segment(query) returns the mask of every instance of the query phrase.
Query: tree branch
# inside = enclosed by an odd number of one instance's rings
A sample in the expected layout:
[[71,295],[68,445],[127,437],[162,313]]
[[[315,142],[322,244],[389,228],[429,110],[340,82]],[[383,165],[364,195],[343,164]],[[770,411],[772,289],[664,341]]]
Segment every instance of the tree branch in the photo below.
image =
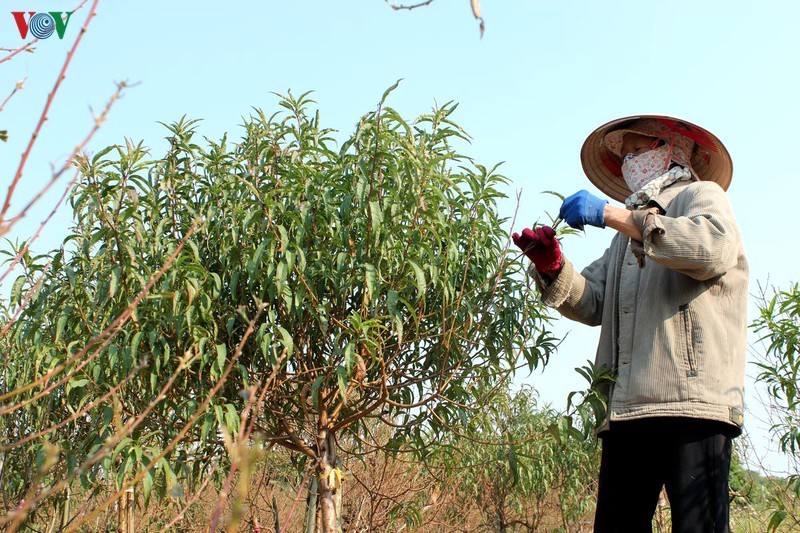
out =
[[23,89],[24,84],[27,79],[27,77],[17,82],[14,88],[9,95],[0,105],[0,113],[4,108],[5,106],[10,100],[19,90]]
[[427,0],[417,4],[409,5],[399,5],[389,2],[389,0],[385,0],[386,2],[392,9],[397,11],[402,10],[411,10],[426,6],[431,4],[435,0]]
[[[99,0],[94,0],[89,14],[71,48],[70,49],[59,73],[53,88],[49,94],[43,110],[38,121],[33,133],[23,154],[13,180],[8,190],[7,195],[0,213],[0,223],[4,220],[10,206],[11,199],[18,183],[22,176],[24,168],[33,147],[41,131],[43,124],[48,117],[48,113],[62,82],[66,76],[66,72],[70,64],[76,50],[88,28],[89,23],[95,15],[97,6]],[[76,9],[80,9],[88,0],[84,0]]]
[[8,61],[21,52],[26,51],[31,53],[36,49],[31,46],[37,42],[38,42],[38,38],[31,41],[16,49],[6,49],[4,48],[0,50],[12,52],[4,57],[0,59],[0,63]]

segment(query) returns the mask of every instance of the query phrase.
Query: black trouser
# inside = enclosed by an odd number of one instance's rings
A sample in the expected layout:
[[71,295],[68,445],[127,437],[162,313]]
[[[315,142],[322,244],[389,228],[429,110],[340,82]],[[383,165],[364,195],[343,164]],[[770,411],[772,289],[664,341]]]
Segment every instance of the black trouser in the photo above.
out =
[[652,520],[661,489],[665,487],[670,502],[673,533],[729,533],[729,505],[728,482],[731,454],[731,440],[738,430],[732,426],[719,422],[682,418],[651,418],[639,420],[612,423],[609,430],[602,433],[602,452],[594,533],[636,533],[652,531]]

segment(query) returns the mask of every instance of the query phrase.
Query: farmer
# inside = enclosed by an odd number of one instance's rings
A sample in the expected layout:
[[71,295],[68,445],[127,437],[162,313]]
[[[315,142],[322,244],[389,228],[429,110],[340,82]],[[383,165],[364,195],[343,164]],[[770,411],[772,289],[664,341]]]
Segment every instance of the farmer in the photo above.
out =
[[543,226],[512,235],[515,243],[533,263],[531,270],[543,302],[568,318],[601,328],[596,363],[610,371],[615,379],[608,389],[608,411],[597,432],[603,443],[595,522],[595,532],[649,532],[661,489],[665,486],[671,508],[673,532],[729,532],[729,502],[728,483],[732,438],[740,434],[742,425],[748,270],[740,235],[725,191],[731,182],[732,164],[726,148],[713,134],[692,124],[665,116],[624,117],[599,127],[586,140],[581,151],[582,166],[590,181],[608,196],[625,204],[626,210],[582,190],[564,200],[559,215],[571,228],[609,227],[616,231],[605,254],[579,273],[563,255],[552,228]]

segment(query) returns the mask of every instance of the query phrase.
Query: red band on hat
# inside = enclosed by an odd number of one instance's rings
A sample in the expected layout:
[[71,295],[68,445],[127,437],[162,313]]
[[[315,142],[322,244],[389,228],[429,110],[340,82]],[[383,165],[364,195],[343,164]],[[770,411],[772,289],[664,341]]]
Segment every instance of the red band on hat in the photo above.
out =
[[615,156],[614,156],[607,150],[603,148],[601,155],[601,159],[604,164],[612,174],[616,176],[621,178],[623,177],[620,163]]
[[702,131],[694,131],[680,126],[676,121],[664,118],[656,118],[656,120],[663,124],[673,132],[681,135],[696,142],[699,145],[713,152],[718,152],[718,148],[712,139]]

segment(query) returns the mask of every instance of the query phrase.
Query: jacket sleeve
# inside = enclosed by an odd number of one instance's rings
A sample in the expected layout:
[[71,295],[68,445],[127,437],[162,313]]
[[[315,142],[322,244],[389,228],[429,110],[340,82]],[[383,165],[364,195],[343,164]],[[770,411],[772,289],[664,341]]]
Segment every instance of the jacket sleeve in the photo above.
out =
[[676,216],[662,215],[657,207],[634,211],[633,216],[643,235],[643,248],[645,255],[665,267],[702,281],[717,277],[736,266],[739,253],[740,237],[727,196],[721,187],[713,182],[695,182],[690,185],[675,198],[668,211]]
[[535,280],[544,304],[555,309],[565,317],[592,326],[601,324],[605,295],[607,274],[609,266],[610,249],[607,249],[602,257],[596,260],[579,273],[575,270],[573,265],[565,257],[562,268],[556,277],[549,281],[542,278],[535,270],[532,264],[529,271]]

